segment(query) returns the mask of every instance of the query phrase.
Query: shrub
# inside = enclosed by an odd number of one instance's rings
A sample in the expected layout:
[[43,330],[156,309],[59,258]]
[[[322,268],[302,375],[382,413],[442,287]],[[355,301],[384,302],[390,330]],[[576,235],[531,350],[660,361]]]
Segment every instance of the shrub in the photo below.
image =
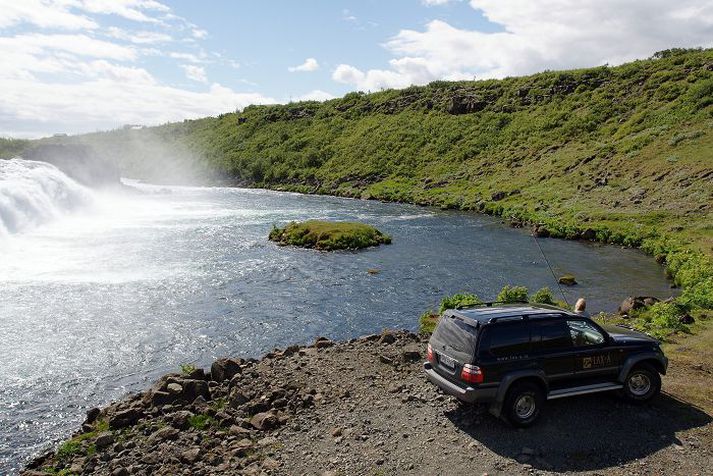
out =
[[496,301],[505,303],[524,302],[528,302],[528,288],[521,286],[513,286],[505,285],[497,296]]
[[543,287],[530,297],[530,302],[534,303],[543,304],[555,305],[555,301],[551,291],[548,287]]
[[189,426],[194,429],[199,430],[203,430],[213,424],[214,419],[209,416],[204,414],[198,414],[191,416],[188,420]]
[[348,249],[352,250],[391,243],[391,237],[366,224],[354,222],[334,222],[318,220],[310,220],[303,222],[291,222],[283,228],[273,227],[267,238],[281,245],[290,245],[327,251]]
[[421,315],[419,319],[419,332],[423,334],[430,334],[434,331],[440,317],[438,314],[431,310],[428,310]]
[[180,367],[181,373],[185,375],[189,375],[193,373],[196,369],[196,367],[192,364],[181,364]]
[[659,339],[664,339],[670,334],[674,332],[689,332],[689,327],[680,320],[685,315],[687,311],[686,307],[678,303],[664,302],[659,302],[637,315],[643,322],[641,326],[642,330]]
[[471,293],[459,293],[445,297],[440,301],[439,314],[443,313],[446,309],[459,309],[468,306],[480,304],[483,302],[479,297]]

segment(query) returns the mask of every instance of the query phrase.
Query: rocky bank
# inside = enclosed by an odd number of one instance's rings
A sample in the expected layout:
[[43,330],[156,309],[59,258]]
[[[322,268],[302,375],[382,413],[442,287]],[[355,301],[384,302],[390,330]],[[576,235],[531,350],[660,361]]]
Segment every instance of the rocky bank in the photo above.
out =
[[515,430],[477,408],[464,406],[444,395],[426,381],[421,370],[426,340],[414,333],[388,331],[338,344],[322,337],[309,347],[294,346],[272,352],[260,360],[218,359],[208,370],[185,368],[183,373],[163,376],[152,388],[100,409],[91,409],[80,431],[56,449],[31,461],[23,474],[27,476],[55,474],[146,475],[267,475],[506,474],[540,474],[554,472],[582,472],[596,474],[706,474],[713,465],[711,418],[704,412],[664,394],[651,406],[633,407],[607,395],[551,401],[536,426],[527,430]]

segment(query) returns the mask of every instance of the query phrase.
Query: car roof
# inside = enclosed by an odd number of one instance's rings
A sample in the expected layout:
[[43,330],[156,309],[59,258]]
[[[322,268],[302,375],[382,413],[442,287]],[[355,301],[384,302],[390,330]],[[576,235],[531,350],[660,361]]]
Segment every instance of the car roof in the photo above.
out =
[[485,303],[487,304],[478,305],[461,309],[452,309],[445,312],[445,313],[474,321],[481,325],[505,318],[513,317],[561,314],[572,316],[576,316],[569,311],[555,306],[543,304],[516,303],[507,304]]

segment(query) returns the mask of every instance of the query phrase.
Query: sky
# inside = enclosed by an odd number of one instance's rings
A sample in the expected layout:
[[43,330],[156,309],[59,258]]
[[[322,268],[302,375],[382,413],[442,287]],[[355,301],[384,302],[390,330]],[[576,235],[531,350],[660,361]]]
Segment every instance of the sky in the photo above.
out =
[[61,133],[79,133],[116,128],[126,124],[152,125],[239,110],[251,104],[270,104],[311,99],[326,100],[354,90],[370,91],[424,84],[434,80],[486,79],[528,74],[540,71],[623,63],[672,47],[713,47],[713,2],[705,0],[173,0],[0,0],[0,137],[38,137]]

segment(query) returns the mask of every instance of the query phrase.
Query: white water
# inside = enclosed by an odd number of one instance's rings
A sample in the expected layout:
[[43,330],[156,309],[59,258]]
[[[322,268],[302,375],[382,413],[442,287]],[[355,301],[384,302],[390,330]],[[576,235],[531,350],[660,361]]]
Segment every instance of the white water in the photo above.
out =
[[25,231],[54,220],[65,214],[92,202],[92,192],[87,188],[74,181],[54,166],[47,163],[16,158],[9,160],[0,160],[0,237]]

